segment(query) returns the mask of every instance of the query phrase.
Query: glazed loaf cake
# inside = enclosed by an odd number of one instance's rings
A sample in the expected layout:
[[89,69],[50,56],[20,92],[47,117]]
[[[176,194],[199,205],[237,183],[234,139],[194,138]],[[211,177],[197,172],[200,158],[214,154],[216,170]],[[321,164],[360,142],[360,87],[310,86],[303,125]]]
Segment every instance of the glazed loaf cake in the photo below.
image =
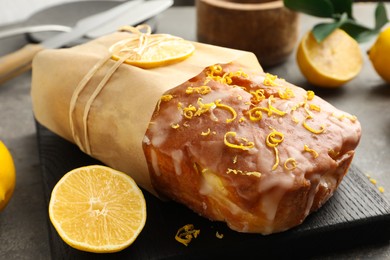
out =
[[360,125],[356,117],[337,109],[310,91],[295,86],[270,74],[244,71],[233,64],[223,65],[218,64],[207,68],[197,76],[174,88],[165,93],[157,104],[143,142],[143,147],[149,168],[152,185],[159,194],[184,204],[199,214],[212,220],[225,221],[231,229],[241,232],[269,234],[283,231],[298,225],[312,212],[318,209],[331,197],[346,173],[354,155],[354,150],[358,144],[361,133]]
[[146,191],[178,201],[211,220],[224,221],[236,231],[268,234],[286,230],[299,224],[313,211],[317,209],[331,197],[348,169],[360,137],[360,124],[356,118],[333,107],[312,92],[294,86],[272,75],[264,73],[255,55],[252,53],[193,42],[195,52],[186,59],[176,63],[149,69],[140,68],[112,58],[111,48],[124,40],[137,39],[140,35],[118,32],[74,47],[55,50],[45,50],[37,54],[33,63],[31,94],[34,115],[40,124],[67,140],[76,144],[82,151],[106,165],[128,174]]

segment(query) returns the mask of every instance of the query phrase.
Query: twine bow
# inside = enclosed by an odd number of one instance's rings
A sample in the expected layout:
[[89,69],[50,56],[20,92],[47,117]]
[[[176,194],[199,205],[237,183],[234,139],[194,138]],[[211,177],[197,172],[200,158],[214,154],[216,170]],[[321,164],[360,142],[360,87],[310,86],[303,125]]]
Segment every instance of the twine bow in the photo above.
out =
[[[111,77],[119,67],[122,64],[128,60],[138,60],[142,59],[144,54],[151,48],[163,42],[172,40],[173,39],[180,39],[180,38],[165,34],[151,34],[151,28],[147,25],[140,25],[136,27],[126,26],[122,27],[119,31],[127,32],[131,33],[128,39],[123,40],[116,43],[111,46],[108,53],[92,67],[79,83],[73,93],[70,103],[69,114],[69,118],[71,133],[75,142],[80,148],[84,152],[91,155],[91,149],[88,134],[88,127],[87,122],[90,109],[94,101]],[[113,57],[117,61],[109,68],[100,82],[86,102],[83,113],[83,130],[81,134],[75,130],[75,119],[73,115],[75,110],[78,99],[81,93],[91,79],[104,64]]]

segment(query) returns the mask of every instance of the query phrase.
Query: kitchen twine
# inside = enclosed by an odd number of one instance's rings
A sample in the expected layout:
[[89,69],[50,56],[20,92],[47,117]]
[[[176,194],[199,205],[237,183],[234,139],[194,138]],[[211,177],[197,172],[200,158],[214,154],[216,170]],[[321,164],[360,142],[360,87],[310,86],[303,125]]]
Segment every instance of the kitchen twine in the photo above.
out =
[[[75,142],[81,150],[91,156],[91,149],[88,134],[88,126],[87,122],[90,109],[94,101],[111,77],[119,67],[122,64],[128,59],[133,60],[140,60],[146,51],[161,43],[173,40],[179,39],[181,38],[166,34],[151,34],[151,26],[144,24],[136,27],[128,26],[121,27],[119,31],[127,32],[131,33],[131,37],[113,44],[109,49],[109,53],[96,63],[88,72],[79,83],[72,95],[69,111],[69,118],[71,133]],[[96,73],[107,61],[111,59],[115,51],[119,54],[124,53],[108,70],[94,91],[89,98],[85,105],[83,113],[83,130],[81,136],[79,134],[75,129],[75,120],[73,116],[77,101],[81,93],[91,79]],[[117,47],[120,51],[116,51]],[[81,141],[82,138],[84,142]]]

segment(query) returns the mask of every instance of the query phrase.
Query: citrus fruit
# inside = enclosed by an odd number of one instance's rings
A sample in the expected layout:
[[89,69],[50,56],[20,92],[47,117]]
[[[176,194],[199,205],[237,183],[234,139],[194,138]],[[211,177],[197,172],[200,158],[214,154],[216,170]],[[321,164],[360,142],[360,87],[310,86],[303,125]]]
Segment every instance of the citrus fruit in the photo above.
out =
[[15,168],[12,156],[8,149],[2,141],[0,141],[0,212],[5,208],[13,194],[15,186]]
[[298,47],[297,54],[297,63],[302,73],[311,84],[322,87],[338,87],[353,79],[361,70],[363,62],[361,50],[358,43],[344,31],[340,29],[336,29],[326,38],[322,42],[318,43],[314,37],[311,31],[307,32],[303,37]]
[[389,67],[390,61],[390,27],[385,28],[378,36],[375,42],[368,52],[369,58],[374,68],[379,75],[386,81],[390,84],[390,71]]
[[184,60],[190,56],[191,56],[195,49],[194,45],[192,43],[181,38],[163,34],[161,35],[157,34],[155,35],[146,35],[147,39],[143,45],[138,42],[142,40],[127,41],[127,40],[119,42],[111,47],[110,50],[113,59],[118,60],[127,55],[129,55],[125,61],[125,63],[142,68],[147,69],[164,66]]
[[54,187],[49,204],[49,214],[51,222],[64,242],[77,249],[90,252],[99,253],[117,252],[127,247],[133,243],[144,227],[146,220],[146,205],[144,197],[141,191],[132,178],[125,174],[108,167],[97,165],[92,165],[75,169],[65,174]]

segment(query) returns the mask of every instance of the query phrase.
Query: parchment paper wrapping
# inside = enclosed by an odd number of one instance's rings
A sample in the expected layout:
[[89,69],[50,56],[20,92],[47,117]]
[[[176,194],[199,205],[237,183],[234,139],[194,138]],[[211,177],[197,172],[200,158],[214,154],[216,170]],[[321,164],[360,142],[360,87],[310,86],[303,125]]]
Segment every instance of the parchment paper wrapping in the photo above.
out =
[[[143,153],[142,142],[152,114],[158,101],[164,92],[175,87],[200,73],[205,67],[218,63],[228,63],[233,61],[244,69],[249,68],[262,70],[254,54],[246,52],[197,43],[193,43],[196,49],[193,55],[184,61],[171,65],[147,70],[122,63],[95,98],[91,98],[100,82],[110,68],[115,64],[114,60],[109,59],[96,72],[88,83],[78,95],[74,96],[76,89],[83,77],[109,54],[108,49],[113,44],[128,37],[130,33],[118,32],[69,49],[47,50],[40,52],[33,61],[32,94],[33,109],[36,119],[43,125],[60,136],[76,144],[85,152],[109,166],[129,174],[141,187],[156,195],[151,185],[146,161]],[[87,103],[93,101],[87,114],[84,110]],[[71,106],[72,96],[75,101],[73,110]]]

